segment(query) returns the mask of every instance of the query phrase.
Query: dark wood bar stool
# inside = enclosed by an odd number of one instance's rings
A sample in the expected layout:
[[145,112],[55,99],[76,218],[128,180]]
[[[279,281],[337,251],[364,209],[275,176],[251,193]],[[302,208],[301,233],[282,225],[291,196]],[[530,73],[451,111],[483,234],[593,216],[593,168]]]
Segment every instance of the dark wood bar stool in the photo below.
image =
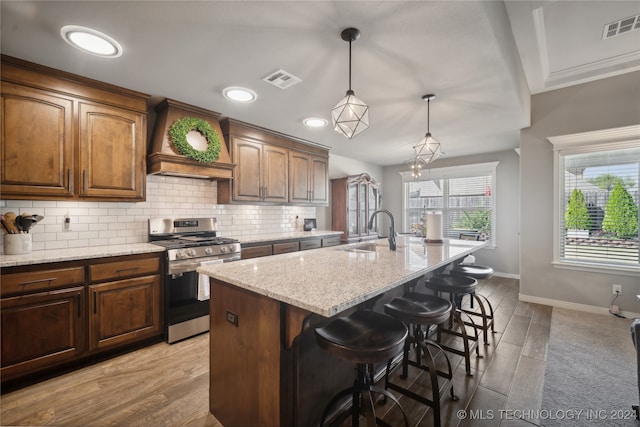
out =
[[[470,306],[471,310],[467,310],[460,308],[467,314],[471,316],[475,316],[480,318],[480,324],[475,324],[482,330],[483,336],[484,344],[489,346],[488,337],[488,330],[495,334],[494,321],[494,313],[493,308],[489,300],[484,295],[480,295],[475,293],[470,294]],[[493,276],[494,271],[491,267],[473,264],[464,264],[460,263],[453,266],[449,272],[451,276],[460,277],[470,277],[479,280],[489,279]],[[474,310],[474,300],[478,301],[478,307],[480,312]]]
[[374,363],[386,362],[401,352],[408,333],[408,329],[403,322],[381,313],[365,310],[358,310],[348,316],[339,317],[331,321],[325,326],[315,329],[317,344],[332,355],[356,364],[357,372],[353,386],[343,390],[333,397],[324,410],[320,425],[323,426],[330,410],[339,402],[352,394],[352,409],[338,416],[332,425],[340,425],[351,413],[352,421],[352,426],[358,426],[360,415],[365,415],[367,422],[367,426],[373,426],[377,423],[384,426],[389,425],[375,416],[374,403],[372,392],[388,397],[397,404],[402,413],[407,427],[408,420],[404,411],[396,397],[387,390],[374,385],[372,368]]
[[[482,358],[479,352],[477,345],[479,339],[478,328],[473,319],[460,309],[460,304],[464,295],[475,295],[478,280],[465,276],[460,277],[440,274],[436,274],[424,282],[425,287],[433,291],[438,297],[443,293],[449,294],[449,299],[453,306],[452,315],[447,327],[439,325],[437,331],[437,341],[442,348],[452,353],[464,356],[466,373],[468,376],[472,376],[471,369],[471,352],[475,350],[476,358]],[[442,342],[442,335],[443,333],[461,338],[463,345],[462,349],[447,345]],[[469,325],[473,327],[473,334],[469,334],[465,325]],[[468,317],[468,322],[462,319],[463,314]]]
[[[439,325],[449,320],[452,312],[452,303],[438,296],[409,292],[400,297],[396,297],[384,305],[385,313],[402,321],[406,324],[411,332],[405,341],[402,362],[394,368],[402,367],[401,378],[407,378],[409,364],[429,373],[432,391],[432,400],[420,395],[410,390],[390,381],[391,369],[391,360],[387,364],[387,369],[385,377],[385,387],[399,392],[433,409],[434,426],[441,427],[440,402],[440,389],[437,376],[441,376],[450,382],[452,378],[452,368],[448,357],[441,346],[428,339],[428,332],[431,325]],[[447,364],[447,372],[438,370],[434,361],[434,357],[430,347],[438,348],[444,356]],[[452,400],[458,400],[451,383],[450,394]],[[413,346],[415,350],[415,361],[411,360],[409,353]],[[426,364],[422,363],[423,356]]]

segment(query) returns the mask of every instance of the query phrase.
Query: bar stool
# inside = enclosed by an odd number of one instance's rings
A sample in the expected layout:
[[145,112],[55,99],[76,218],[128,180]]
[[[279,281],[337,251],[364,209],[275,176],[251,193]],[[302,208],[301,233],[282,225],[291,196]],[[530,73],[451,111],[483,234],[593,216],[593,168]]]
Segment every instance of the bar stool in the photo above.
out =
[[[484,343],[485,345],[489,345],[488,338],[488,330],[490,329],[492,333],[496,332],[494,326],[494,313],[492,305],[484,295],[479,295],[475,293],[471,294],[470,306],[471,310],[466,310],[462,309],[460,304],[460,309],[469,315],[480,317],[481,323],[478,327],[482,330]],[[453,266],[450,270],[450,275],[457,277],[471,277],[477,280],[489,279],[493,276],[494,271],[491,267],[473,264],[463,264],[461,263]],[[480,312],[474,311],[474,300],[478,301],[478,305]]]
[[[432,391],[432,396],[431,400],[397,384],[393,383],[389,380],[391,372],[391,361],[388,362],[385,378],[385,387],[399,392],[433,409],[434,426],[441,427],[440,404],[440,390],[437,377],[440,376],[451,382],[452,377],[452,368],[448,357],[441,346],[427,338],[429,326],[442,324],[450,318],[452,310],[452,304],[448,301],[436,296],[411,292],[407,292],[401,297],[394,298],[384,306],[385,313],[404,322],[411,332],[405,341],[402,360],[398,366],[402,366],[401,378],[407,378],[409,364],[429,373]],[[448,370],[444,372],[437,369],[430,347],[438,348],[444,356],[446,361]],[[416,361],[410,360],[409,353],[412,346],[415,347]],[[456,401],[458,398],[455,394],[451,383],[450,394],[452,400]],[[424,354],[426,365],[421,362]],[[423,326],[427,331],[423,331]]]
[[[460,310],[460,305],[463,296],[468,294],[475,296],[475,292],[477,285],[477,280],[467,276],[463,276],[459,277],[441,274],[437,274],[423,282],[426,288],[430,289],[438,296],[442,293],[448,293],[453,309],[448,328],[439,325],[437,331],[437,341],[442,348],[452,353],[464,356],[466,373],[468,376],[472,376],[470,359],[471,353],[474,349],[477,358],[482,358],[479,352],[477,345],[479,338],[478,331],[478,327],[470,316]],[[441,334],[443,333],[456,336],[461,338],[463,343],[463,349],[456,348],[442,343]],[[469,325],[473,327],[473,334],[469,335],[465,325]],[[463,322],[461,314],[465,314],[469,320]],[[454,322],[460,330],[458,331],[454,326]]]
[[[408,420],[404,411],[396,397],[388,391],[374,385],[372,368],[374,363],[386,362],[401,352],[408,333],[407,327],[400,321],[384,314],[366,310],[357,310],[348,316],[336,318],[324,326],[315,329],[317,344],[332,355],[356,364],[357,372],[353,386],[341,391],[329,401],[323,413],[320,425],[322,427],[331,408],[347,396],[352,395],[352,407],[350,412],[352,419],[352,426],[358,426],[361,412],[366,416],[368,426],[372,426],[379,422],[386,425],[383,421],[375,416],[372,392],[380,394],[389,398],[397,404],[402,413],[407,427]],[[339,426],[350,413],[348,411],[337,418],[334,424]]]

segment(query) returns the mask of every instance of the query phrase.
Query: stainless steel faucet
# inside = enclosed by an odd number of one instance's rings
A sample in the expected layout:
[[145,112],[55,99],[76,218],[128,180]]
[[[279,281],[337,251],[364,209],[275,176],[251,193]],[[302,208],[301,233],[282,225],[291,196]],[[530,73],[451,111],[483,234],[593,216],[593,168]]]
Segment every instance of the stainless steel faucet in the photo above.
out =
[[396,251],[396,246],[394,217],[388,210],[384,209],[380,209],[373,212],[370,218],[368,225],[368,229],[371,230],[373,227],[373,222],[376,214],[380,213],[384,213],[388,215],[390,219],[391,223],[388,240],[389,242],[389,249],[392,251]]

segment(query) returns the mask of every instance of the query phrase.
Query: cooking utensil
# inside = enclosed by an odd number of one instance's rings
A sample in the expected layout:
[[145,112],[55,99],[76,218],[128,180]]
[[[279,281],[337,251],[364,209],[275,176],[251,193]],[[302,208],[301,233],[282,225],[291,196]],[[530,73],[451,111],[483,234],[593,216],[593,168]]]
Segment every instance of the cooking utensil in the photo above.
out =
[[9,234],[9,232],[5,226],[4,223],[4,215],[0,215],[0,228],[4,234]]
[[19,231],[15,223],[16,218],[16,214],[13,212],[8,212],[4,214],[3,224],[7,229],[10,235],[11,234],[17,234],[20,232]]
[[31,228],[37,223],[43,219],[44,217],[40,215],[34,215],[26,213],[26,214],[19,215],[16,219],[16,224],[19,230],[23,231],[27,234]]

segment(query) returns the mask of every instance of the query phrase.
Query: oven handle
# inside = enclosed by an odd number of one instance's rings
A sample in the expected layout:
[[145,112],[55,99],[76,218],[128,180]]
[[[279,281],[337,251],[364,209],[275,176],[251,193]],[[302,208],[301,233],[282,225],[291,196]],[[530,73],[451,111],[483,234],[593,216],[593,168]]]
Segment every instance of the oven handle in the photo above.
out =
[[171,261],[168,266],[167,274],[179,274],[189,272],[195,272],[198,267],[203,263],[209,261],[218,260],[222,259],[225,263],[227,262],[236,261],[241,259],[241,253],[226,255],[223,257],[217,256],[209,257],[205,257],[194,259],[179,261]]

